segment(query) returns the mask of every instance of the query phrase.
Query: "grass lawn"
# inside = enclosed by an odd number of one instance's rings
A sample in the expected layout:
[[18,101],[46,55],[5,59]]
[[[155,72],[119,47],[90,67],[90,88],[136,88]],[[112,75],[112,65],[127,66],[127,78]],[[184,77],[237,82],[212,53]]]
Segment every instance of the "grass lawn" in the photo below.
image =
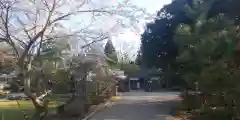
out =
[[[23,117],[24,119],[21,109],[22,109],[26,112],[29,117],[34,113],[34,106],[33,106],[31,101],[23,101],[19,100],[18,102],[20,103],[21,108],[18,107],[17,101],[11,100],[13,101],[7,100],[0,100],[0,120],[24,120]],[[51,104],[50,102],[50,107],[52,108],[56,105],[53,101]]]

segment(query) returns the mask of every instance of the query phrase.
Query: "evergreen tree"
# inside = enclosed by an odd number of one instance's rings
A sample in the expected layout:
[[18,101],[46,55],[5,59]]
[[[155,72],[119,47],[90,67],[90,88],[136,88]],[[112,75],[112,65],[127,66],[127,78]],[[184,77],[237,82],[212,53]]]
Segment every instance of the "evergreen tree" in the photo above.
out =
[[108,40],[106,45],[105,46],[104,52],[109,59],[109,60],[106,61],[110,64],[116,64],[118,61],[117,53],[115,49],[111,40]]
[[136,60],[135,58],[135,63],[138,65],[142,64],[141,63],[141,50],[138,50]]
[[190,4],[188,0],[176,0],[178,1],[174,1],[170,4],[163,7],[157,14],[158,19],[156,19],[152,22],[147,24],[144,33],[141,35],[142,59],[143,60],[145,65],[149,68],[153,67],[162,68],[163,70],[168,69],[168,66],[172,64],[174,61],[177,54],[177,49],[175,44],[173,41],[173,35],[174,37],[176,27],[181,23],[191,23],[191,19],[184,13],[185,11],[184,9],[186,4]]

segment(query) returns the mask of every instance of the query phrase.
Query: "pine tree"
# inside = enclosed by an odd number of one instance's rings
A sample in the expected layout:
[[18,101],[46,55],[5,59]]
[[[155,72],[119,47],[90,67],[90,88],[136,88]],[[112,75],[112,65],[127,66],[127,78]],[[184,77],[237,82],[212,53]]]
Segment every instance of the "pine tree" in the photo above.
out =
[[136,56],[135,63],[138,65],[142,64],[141,63],[141,52],[140,49],[137,53],[137,58]]
[[111,40],[108,40],[106,45],[105,46],[104,52],[106,55],[110,60],[108,60],[106,61],[110,64],[116,64],[118,61],[117,53],[115,49]]

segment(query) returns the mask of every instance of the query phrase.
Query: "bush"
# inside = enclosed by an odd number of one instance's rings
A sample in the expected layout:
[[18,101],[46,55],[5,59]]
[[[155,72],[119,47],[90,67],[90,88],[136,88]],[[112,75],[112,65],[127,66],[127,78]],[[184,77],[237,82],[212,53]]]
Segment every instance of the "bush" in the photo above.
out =
[[222,108],[210,109],[212,108],[204,108],[206,109],[201,109],[201,110],[194,113],[191,119],[194,120],[232,120],[233,114],[231,111],[232,110],[229,110]]
[[68,84],[64,83],[61,83],[54,85],[53,90],[52,92],[55,94],[65,94],[69,93],[69,91]]
[[181,109],[184,110],[190,111],[201,107],[199,106],[201,105],[198,99],[198,96],[195,94],[190,94],[184,95],[184,93],[181,93],[180,97],[181,96],[183,98],[182,103]]

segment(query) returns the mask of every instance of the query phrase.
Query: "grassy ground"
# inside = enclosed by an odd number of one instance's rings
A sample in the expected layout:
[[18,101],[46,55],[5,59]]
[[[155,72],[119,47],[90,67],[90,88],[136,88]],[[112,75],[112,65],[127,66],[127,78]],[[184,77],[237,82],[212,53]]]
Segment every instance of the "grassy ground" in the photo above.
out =
[[[18,107],[17,101],[3,100],[1,101],[0,102],[0,120],[23,120],[24,117],[21,109],[22,109],[26,112],[28,116],[31,116],[33,114],[34,110],[34,106],[33,106],[31,101],[23,101],[19,100],[18,102],[20,103],[21,108]],[[50,105],[51,109],[52,108],[56,105],[53,101]]]
[[[24,113],[25,111],[30,118],[33,115],[34,111],[34,107],[32,103],[32,101],[28,101],[20,100],[18,101],[20,105],[20,109],[18,106],[17,101],[13,100],[0,100],[0,120],[24,120],[24,117],[21,109],[23,109]],[[49,108],[50,106],[50,111],[54,111],[55,109],[53,108],[57,106],[57,104],[65,102],[69,96],[63,95],[56,95],[54,96],[50,99],[54,101],[52,102],[50,102]],[[118,96],[116,96],[111,99],[113,100],[117,100],[121,98]]]
[[119,96],[115,96],[111,97],[111,100],[120,100],[122,98]]

